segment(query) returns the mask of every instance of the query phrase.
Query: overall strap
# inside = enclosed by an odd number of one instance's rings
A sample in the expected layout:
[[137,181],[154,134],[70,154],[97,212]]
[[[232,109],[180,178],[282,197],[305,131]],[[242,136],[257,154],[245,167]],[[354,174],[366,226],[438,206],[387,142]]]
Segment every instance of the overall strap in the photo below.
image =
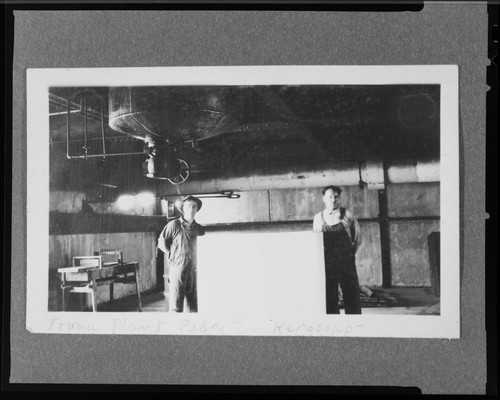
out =
[[346,209],[342,207],[340,207],[340,219],[343,220],[345,216],[345,213]]
[[[172,240],[176,238],[182,229],[182,222],[181,218],[177,218],[173,220],[172,221],[172,222],[175,221],[174,226],[175,229],[173,230],[172,239],[171,237]],[[165,229],[166,231],[166,226]]]

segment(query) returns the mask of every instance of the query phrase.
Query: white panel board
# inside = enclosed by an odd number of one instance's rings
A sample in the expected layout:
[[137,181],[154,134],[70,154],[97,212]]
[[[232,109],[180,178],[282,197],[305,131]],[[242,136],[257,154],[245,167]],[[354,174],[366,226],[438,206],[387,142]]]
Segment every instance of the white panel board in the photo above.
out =
[[324,259],[322,235],[311,232],[284,232],[264,233],[260,232],[230,233],[208,233],[198,239],[198,290],[199,312],[223,315],[245,316],[256,315],[282,316],[289,315],[324,315],[325,309]]

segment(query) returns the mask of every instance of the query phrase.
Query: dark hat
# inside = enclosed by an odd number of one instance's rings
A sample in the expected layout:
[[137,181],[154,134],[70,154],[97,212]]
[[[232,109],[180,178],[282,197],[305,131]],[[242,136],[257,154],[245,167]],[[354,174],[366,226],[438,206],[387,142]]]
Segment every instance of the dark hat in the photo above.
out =
[[336,193],[340,196],[342,192],[342,190],[340,187],[332,185],[330,185],[323,188],[322,189],[322,195],[324,196],[327,190],[331,190],[335,193]]
[[189,195],[182,199],[182,205],[187,201],[193,201],[197,204],[197,208],[198,212],[200,210],[202,206],[202,202],[199,198]]

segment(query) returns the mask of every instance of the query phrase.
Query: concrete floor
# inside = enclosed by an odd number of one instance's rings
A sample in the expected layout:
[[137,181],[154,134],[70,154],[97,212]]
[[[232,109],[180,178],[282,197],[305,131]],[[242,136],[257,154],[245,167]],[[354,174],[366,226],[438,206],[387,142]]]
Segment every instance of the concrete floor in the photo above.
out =
[[[440,301],[439,297],[433,295],[430,288],[395,288],[387,289],[371,288],[374,293],[370,298],[362,297],[362,314],[371,315],[378,314],[401,315],[440,315]],[[142,298],[143,312],[166,312],[168,308],[166,299],[161,291],[142,293]],[[122,311],[133,312],[138,310],[137,298],[134,295],[126,298],[117,300],[111,303],[103,303],[98,306],[98,311]]]
[[440,315],[440,297],[433,295],[430,288],[392,288],[390,289],[374,289],[374,295],[389,296],[397,301],[388,305],[384,305],[373,307],[363,307],[362,312],[368,315],[378,314],[411,315]]

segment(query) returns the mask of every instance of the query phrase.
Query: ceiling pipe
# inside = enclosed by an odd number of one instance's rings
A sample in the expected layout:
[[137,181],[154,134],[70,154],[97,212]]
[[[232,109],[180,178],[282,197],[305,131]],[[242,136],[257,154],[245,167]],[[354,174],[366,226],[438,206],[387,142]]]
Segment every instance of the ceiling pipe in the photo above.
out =
[[[69,102],[69,106],[71,109],[70,113],[76,113],[82,115],[81,105],[73,101],[70,101],[71,96],[68,95],[68,99],[61,97],[57,96],[49,92],[49,105],[61,110],[57,112],[49,113],[49,116],[63,115],[67,114],[68,100]],[[96,120],[100,120],[102,117],[98,112],[88,108],[87,112],[87,116],[91,119]],[[107,114],[105,116],[107,119]]]
[[[226,191],[249,191],[279,189],[294,189],[320,187],[331,185],[344,186],[352,186],[366,183],[369,189],[382,189],[386,184],[436,182],[440,181],[439,172],[439,159],[405,159],[392,161],[384,163],[380,160],[368,160],[361,163],[355,162],[348,162],[336,164],[324,164],[307,167],[281,167],[255,171],[249,176],[206,177],[200,176],[175,187],[166,184],[161,191],[167,195],[176,195],[186,193],[195,193],[199,194]],[[383,179],[385,171],[387,179]]]
[[[49,113],[49,117],[53,116],[66,115],[67,113],[67,111],[60,111],[62,112],[57,112]],[[70,113],[79,113],[82,111],[78,109],[76,110],[70,110]]]
[[67,102],[67,108],[66,115],[67,113],[66,130],[66,155],[67,159],[82,159],[97,158],[101,157],[104,159],[111,156],[119,156],[140,155],[144,155],[144,151],[138,152],[110,153],[106,153],[106,149],[105,142],[106,139],[105,134],[104,115],[104,111],[101,97],[101,105],[100,109],[101,113],[101,136],[103,147],[103,152],[95,154],[88,154],[87,123],[87,118],[86,99],[85,102],[85,107],[84,134],[85,134],[83,150],[84,150],[84,155],[72,155],[70,151],[71,137],[71,127],[70,116],[72,111],[70,107],[71,105],[70,101],[70,97],[68,95]]
[[389,161],[387,164],[387,176],[388,182],[396,184],[401,183],[408,183],[417,182],[419,183],[440,181],[440,175],[439,160],[432,160],[412,159],[414,160],[396,161]]
[[380,190],[385,188],[384,165],[382,160],[374,160],[370,159],[364,161],[359,164],[359,185],[367,184],[368,189]]

